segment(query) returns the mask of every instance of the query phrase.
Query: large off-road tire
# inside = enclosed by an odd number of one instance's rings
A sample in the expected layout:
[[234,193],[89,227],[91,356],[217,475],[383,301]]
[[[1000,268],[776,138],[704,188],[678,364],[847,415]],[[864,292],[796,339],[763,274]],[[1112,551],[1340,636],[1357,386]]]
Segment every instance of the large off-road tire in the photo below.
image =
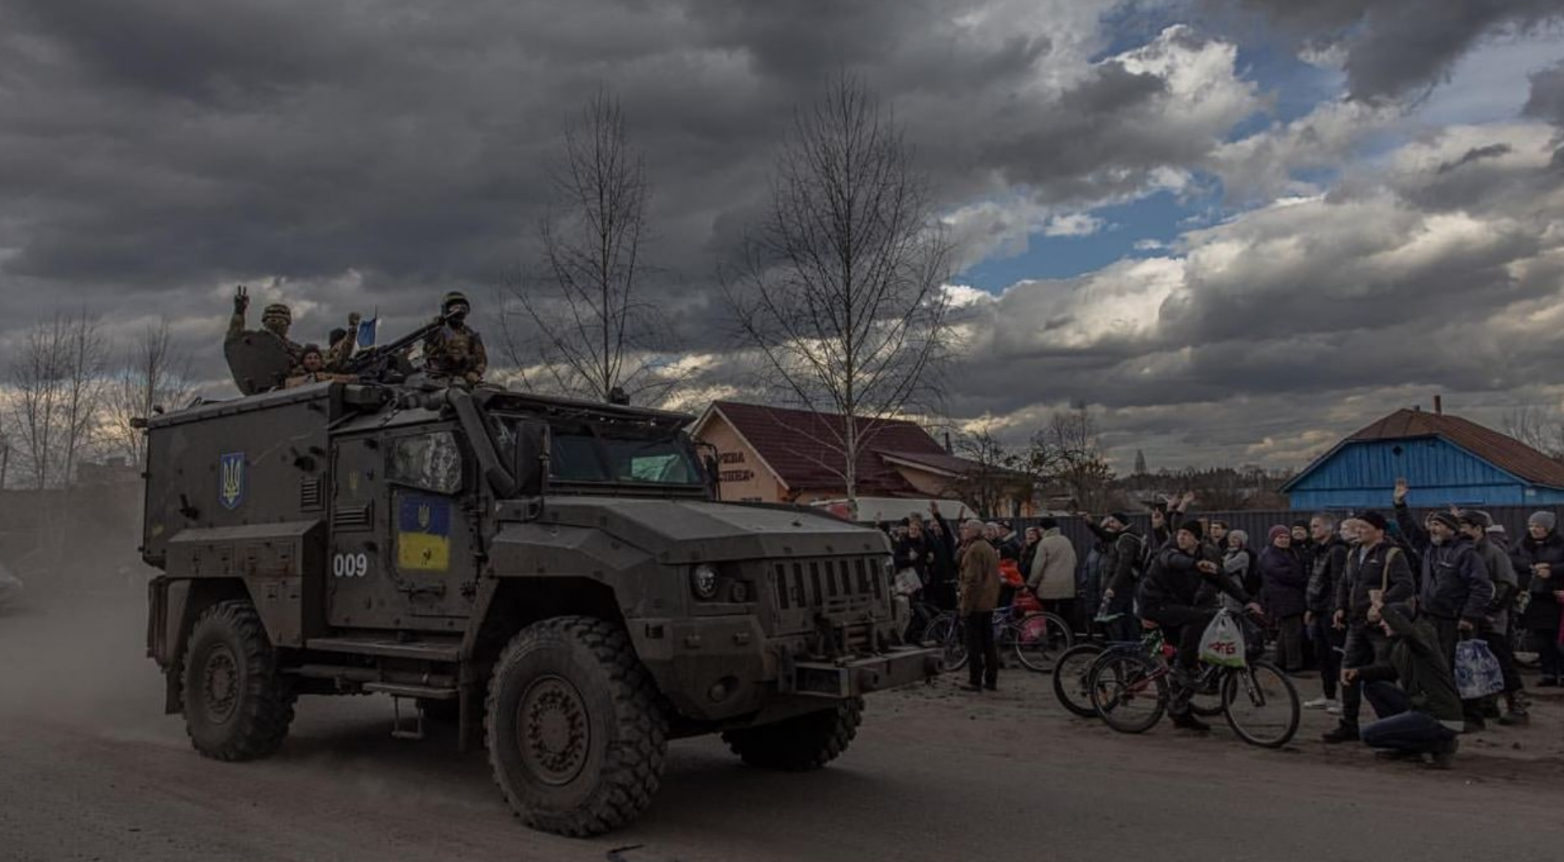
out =
[[540,621],[517,634],[501,654],[489,684],[485,724],[490,763],[496,782],[520,820],[534,829],[575,837],[601,834],[629,823],[648,807],[660,784],[666,751],[666,719],[653,682],[636,657],[627,635],[618,626],[596,618],[569,616]]
[[721,738],[748,765],[761,768],[788,771],[808,771],[818,769],[842,754],[854,739],[862,720],[863,698],[852,698],[843,701],[834,708],[802,715],[773,724],[725,732]]
[[183,660],[182,685],[183,712],[192,746],[204,756],[225,761],[245,761],[271,756],[281,746],[293,717],[294,696],[289,683],[276,672],[275,655],[255,608],[246,600],[215,603],[201,614],[191,630]]

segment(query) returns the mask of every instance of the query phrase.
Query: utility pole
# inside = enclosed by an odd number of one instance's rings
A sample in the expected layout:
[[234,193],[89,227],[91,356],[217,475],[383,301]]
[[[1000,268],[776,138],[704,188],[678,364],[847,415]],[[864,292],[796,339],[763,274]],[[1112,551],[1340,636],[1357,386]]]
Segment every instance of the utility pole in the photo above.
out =
[[4,491],[8,469],[11,447],[8,439],[0,438],[0,491]]

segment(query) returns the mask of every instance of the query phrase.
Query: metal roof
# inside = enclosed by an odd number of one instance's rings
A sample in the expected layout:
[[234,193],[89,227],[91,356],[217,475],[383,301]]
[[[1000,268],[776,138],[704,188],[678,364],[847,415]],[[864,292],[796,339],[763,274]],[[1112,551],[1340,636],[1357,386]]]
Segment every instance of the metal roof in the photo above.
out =
[[1520,441],[1459,416],[1402,408],[1348,436],[1282,486],[1281,491],[1285,493],[1350,443],[1384,441],[1438,437],[1460,448],[1527,483],[1554,488],[1564,488],[1564,465]]

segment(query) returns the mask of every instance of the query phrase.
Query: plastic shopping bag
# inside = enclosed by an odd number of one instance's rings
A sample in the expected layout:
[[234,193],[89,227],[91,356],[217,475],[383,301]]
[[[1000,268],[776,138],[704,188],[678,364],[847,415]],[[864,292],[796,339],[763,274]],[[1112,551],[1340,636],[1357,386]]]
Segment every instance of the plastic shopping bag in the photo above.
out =
[[1242,631],[1231,613],[1225,610],[1219,612],[1206,629],[1201,639],[1199,657],[1202,662],[1229,667],[1243,667],[1246,663],[1246,647]]
[[1498,661],[1485,641],[1477,639],[1459,641],[1456,649],[1454,674],[1459,696],[1464,700],[1476,699],[1501,692],[1504,688],[1503,675]]

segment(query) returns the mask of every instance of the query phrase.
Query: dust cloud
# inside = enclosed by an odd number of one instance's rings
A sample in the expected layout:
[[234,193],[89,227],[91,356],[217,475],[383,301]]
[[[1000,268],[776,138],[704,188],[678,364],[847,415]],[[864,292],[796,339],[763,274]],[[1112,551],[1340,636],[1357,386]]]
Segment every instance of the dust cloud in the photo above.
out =
[[135,489],[114,489],[98,494],[75,494],[67,512],[30,492],[9,491],[0,496],[0,513],[24,527],[0,534],[0,565],[24,586],[0,607],[0,717],[69,726],[108,736],[154,732],[162,725],[163,681],[154,662],[146,656],[147,584],[156,573],[139,560],[139,482]]

